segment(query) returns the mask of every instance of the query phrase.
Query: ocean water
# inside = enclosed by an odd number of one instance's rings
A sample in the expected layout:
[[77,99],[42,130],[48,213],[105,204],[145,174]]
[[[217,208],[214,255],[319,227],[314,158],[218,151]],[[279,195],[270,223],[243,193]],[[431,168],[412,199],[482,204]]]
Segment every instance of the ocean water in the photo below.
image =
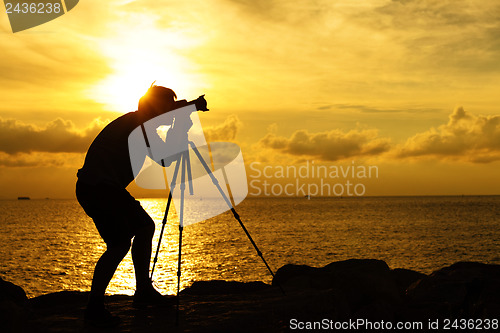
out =
[[[273,271],[288,263],[322,266],[333,261],[355,258],[371,258],[384,260],[392,268],[406,268],[428,273],[458,261],[475,261],[500,264],[500,196],[475,196],[453,197],[368,197],[344,198],[248,198],[236,208],[242,219]],[[89,290],[94,266],[105,247],[96,230],[91,219],[86,216],[76,200],[2,200],[0,204],[0,276],[24,288],[30,297],[63,290]],[[227,212],[219,216],[184,228],[181,289],[198,280],[222,279],[240,281],[271,281],[270,275],[238,223],[231,213]],[[163,293],[174,294],[177,282],[178,220],[175,213],[166,227],[154,276],[155,283]],[[108,289],[108,294],[134,294],[134,276],[130,252],[119,267]],[[158,224],[153,245],[153,254],[156,248],[166,203],[165,199],[140,199],[141,203]]]

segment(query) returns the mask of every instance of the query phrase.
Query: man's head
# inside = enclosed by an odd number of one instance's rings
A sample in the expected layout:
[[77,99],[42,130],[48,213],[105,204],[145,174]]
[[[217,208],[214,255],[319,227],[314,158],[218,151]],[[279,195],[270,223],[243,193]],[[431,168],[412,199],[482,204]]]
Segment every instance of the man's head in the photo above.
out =
[[139,101],[138,110],[143,113],[154,115],[159,115],[174,108],[175,102],[177,97],[174,91],[168,88],[160,86],[151,86],[146,93]]

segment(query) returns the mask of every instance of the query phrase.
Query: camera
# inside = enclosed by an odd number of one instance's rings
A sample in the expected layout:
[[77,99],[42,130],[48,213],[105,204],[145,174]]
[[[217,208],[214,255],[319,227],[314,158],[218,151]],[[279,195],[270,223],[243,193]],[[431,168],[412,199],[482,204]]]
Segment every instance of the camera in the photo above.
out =
[[196,107],[197,111],[204,111],[202,112],[209,111],[207,107],[207,102],[204,96],[206,95],[201,95],[196,99],[188,102],[184,99],[175,101],[173,109],[174,109],[194,104]]
[[195,104],[196,107],[198,111],[204,111],[202,112],[209,111],[209,110],[207,107],[207,102],[204,96],[206,95],[202,95],[197,98],[197,99],[190,102],[188,103],[192,104],[191,103]]

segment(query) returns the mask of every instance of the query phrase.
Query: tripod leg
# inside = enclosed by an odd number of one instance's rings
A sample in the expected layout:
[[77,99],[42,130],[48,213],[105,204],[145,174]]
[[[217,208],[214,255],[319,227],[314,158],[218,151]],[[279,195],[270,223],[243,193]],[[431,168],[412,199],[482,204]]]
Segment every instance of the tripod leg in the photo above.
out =
[[182,235],[184,224],[184,199],[185,191],[186,163],[187,158],[185,154],[189,154],[187,150],[181,154],[182,168],[180,190],[181,190],[180,197],[179,227],[179,248],[178,259],[177,282],[177,298],[176,321],[176,327],[179,321],[180,301],[180,289],[181,267],[182,245]]
[[[151,272],[150,277],[151,281],[153,278],[154,270],[158,259],[159,249],[160,251],[161,242],[167,220],[169,210],[172,198],[172,193],[174,189],[176,184],[176,180],[182,155],[179,155],[174,172],[173,178],[170,187],[169,195],[165,212],[164,217],[162,222],[162,226],[158,243],[157,248],[155,255]],[[141,128],[143,135],[148,151],[150,158],[153,158],[153,155],[148,138],[147,133],[145,129],[144,124],[141,124]],[[161,163],[163,168],[163,173],[165,184],[168,187],[168,182],[165,169],[165,164],[164,159],[161,159]]]
[[156,251],[155,255],[151,272],[150,279],[153,280],[153,276],[156,263],[157,263],[159,251],[161,246],[162,237],[164,232],[165,224],[166,226],[167,218],[172,198],[172,192],[169,192],[169,195],[165,212],[164,217],[162,222],[162,226],[160,234]]
[[186,151],[184,154],[186,162],[186,170],[188,178],[188,182],[189,190],[190,195],[193,195],[194,193],[192,181],[191,165],[190,162],[189,151]]
[[[159,252],[161,245],[162,238],[167,220],[169,210],[172,199],[172,193],[176,185],[176,180],[180,164],[180,157],[176,164],[175,168],[174,173],[170,187],[169,195],[165,212],[164,217],[162,222],[162,226],[156,251],[151,272],[150,279],[153,279],[154,270],[158,259]],[[165,181],[166,186],[168,183],[165,170],[163,170]],[[163,168],[165,167],[163,158],[161,161]]]
[[[242,222],[239,216],[226,195],[222,189],[217,179],[213,174],[206,162],[201,155],[196,146],[193,142],[189,141],[189,144],[195,153],[205,169],[207,173],[210,177],[213,183],[219,191],[223,198],[226,202],[236,220],[237,220],[247,236],[257,253],[260,257],[264,263],[273,278],[276,277],[268,264],[264,258],[262,253],[259,249],[246,228]],[[285,294],[281,286],[278,284],[279,287],[283,294]]]
[[176,315],[176,325],[177,327],[179,322],[180,302],[180,288],[181,268],[181,264],[182,244],[182,240],[183,226],[179,225],[179,248],[178,261],[177,282],[177,294]]

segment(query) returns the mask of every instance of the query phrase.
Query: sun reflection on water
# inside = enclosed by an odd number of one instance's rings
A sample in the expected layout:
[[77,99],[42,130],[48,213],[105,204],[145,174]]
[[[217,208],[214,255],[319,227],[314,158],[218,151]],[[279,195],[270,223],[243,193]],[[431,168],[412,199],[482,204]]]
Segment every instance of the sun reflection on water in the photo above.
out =
[[[178,236],[178,217],[175,211],[171,210],[169,213],[168,220],[164,231],[153,279],[155,283],[163,294],[175,294],[176,290],[177,272]],[[135,288],[135,279],[132,259],[130,250],[117,270],[107,290],[108,294],[122,294],[133,295]],[[162,199],[140,199],[141,204],[155,222],[156,227],[152,245],[152,254],[150,266],[152,267],[159,240],[166,201]],[[184,278],[181,282],[181,288],[185,288],[189,283],[185,280],[193,275],[188,271],[189,266],[184,258],[182,264],[184,270],[183,274]]]
[[[252,278],[261,279],[266,274],[265,269],[258,270],[252,274],[243,274],[250,266],[262,268],[261,264],[253,253],[241,230],[238,229],[230,214],[224,213],[217,217],[184,228],[182,252],[180,290],[184,289],[197,280],[222,279],[228,280],[245,281]],[[153,281],[158,288],[164,294],[175,294],[177,290],[177,277],[179,229],[179,219],[175,210],[170,210],[164,231],[157,262],[155,267]],[[133,265],[130,252],[129,252],[118,268],[107,290],[107,294],[125,294],[132,295],[135,288],[135,281]],[[141,204],[157,224],[152,246],[151,268],[159,240],[166,203],[167,199],[140,199]],[[228,228],[226,223],[232,223],[232,227]],[[224,252],[219,250],[224,246]]]

